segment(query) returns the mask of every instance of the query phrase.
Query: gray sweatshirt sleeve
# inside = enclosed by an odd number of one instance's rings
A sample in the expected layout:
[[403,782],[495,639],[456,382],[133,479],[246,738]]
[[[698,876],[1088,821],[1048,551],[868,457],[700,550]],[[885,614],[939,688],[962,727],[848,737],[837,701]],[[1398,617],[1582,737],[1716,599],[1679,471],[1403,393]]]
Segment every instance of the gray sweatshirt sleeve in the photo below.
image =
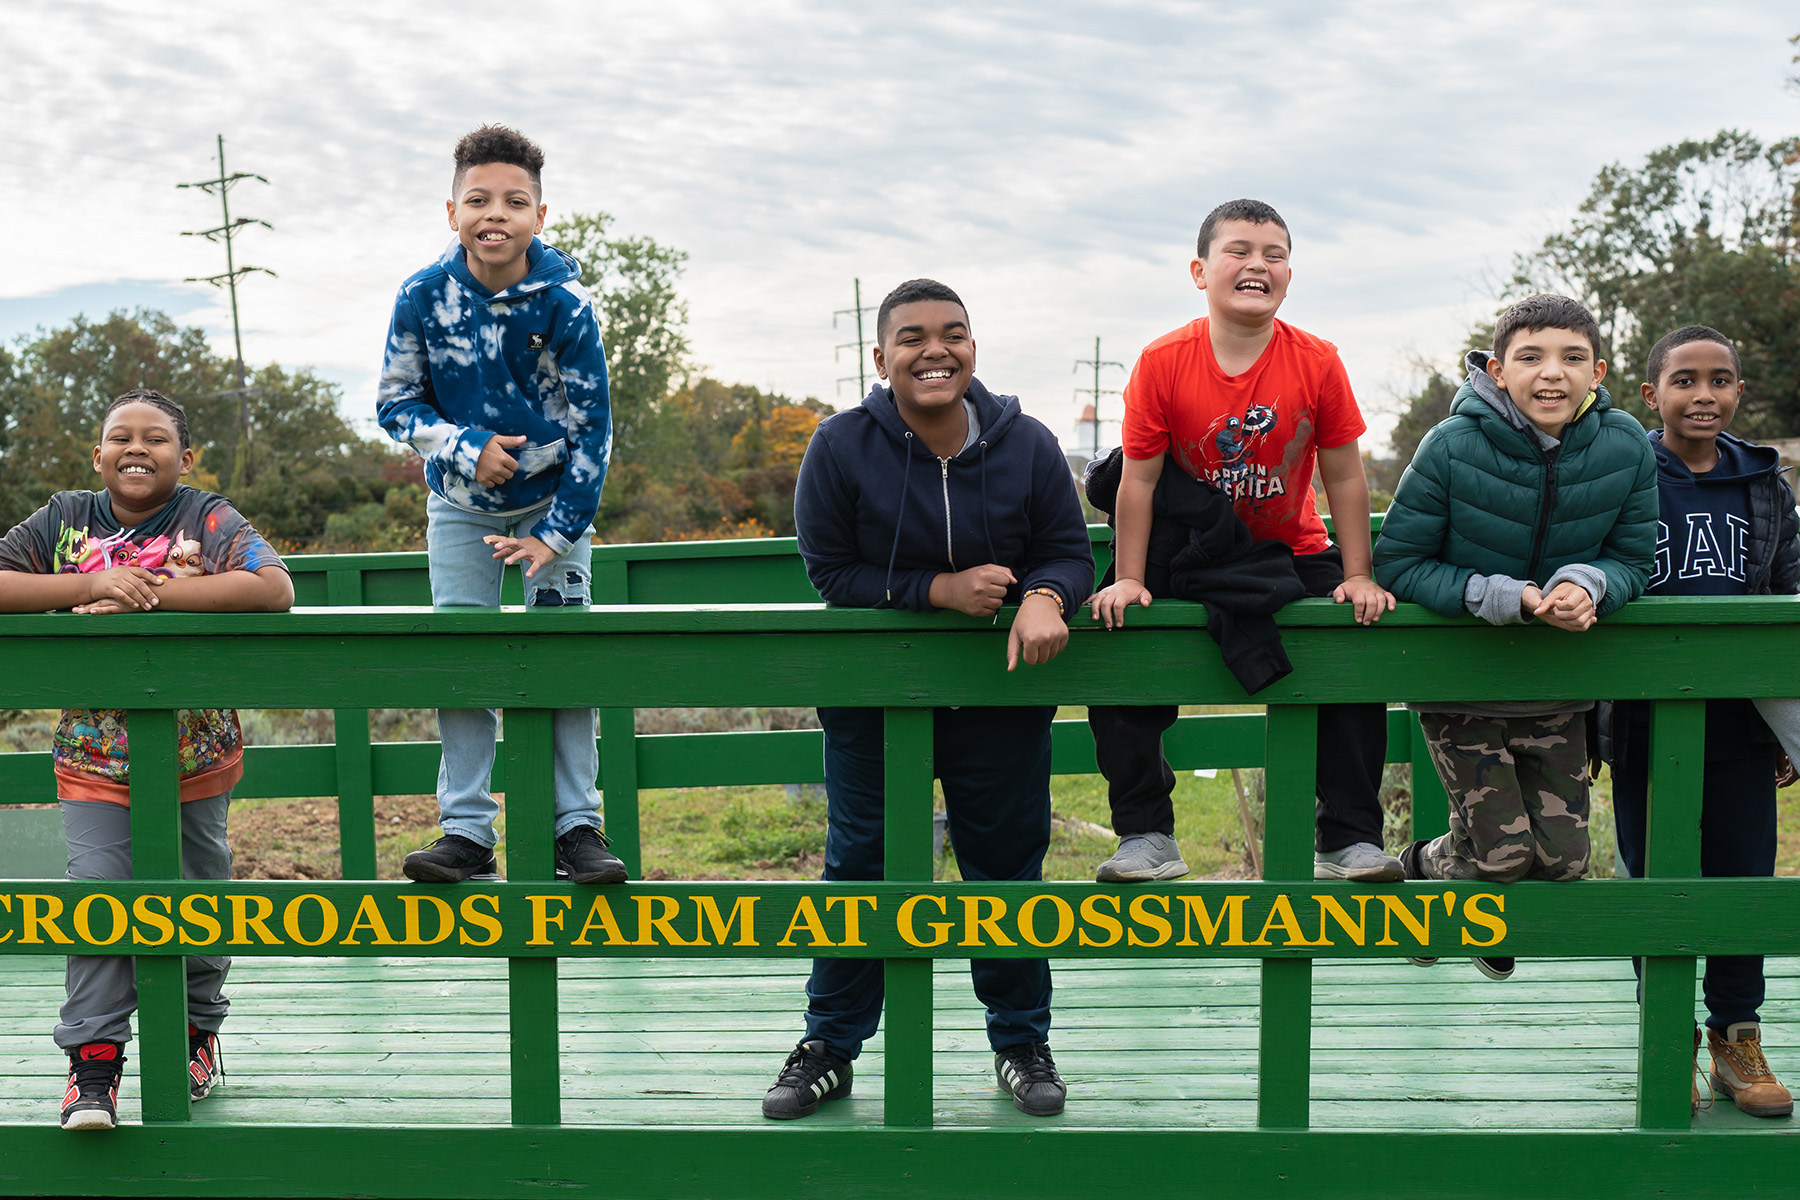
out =
[[1554,573],[1542,588],[1546,594],[1563,581],[1574,582],[1588,592],[1593,604],[1597,607],[1605,597],[1607,589],[1607,578],[1603,571],[1596,567],[1583,563],[1566,565]]
[[1465,586],[1464,603],[1468,612],[1493,625],[1522,624],[1525,619],[1521,612],[1522,594],[1527,582],[1503,575],[1476,575],[1470,577]]

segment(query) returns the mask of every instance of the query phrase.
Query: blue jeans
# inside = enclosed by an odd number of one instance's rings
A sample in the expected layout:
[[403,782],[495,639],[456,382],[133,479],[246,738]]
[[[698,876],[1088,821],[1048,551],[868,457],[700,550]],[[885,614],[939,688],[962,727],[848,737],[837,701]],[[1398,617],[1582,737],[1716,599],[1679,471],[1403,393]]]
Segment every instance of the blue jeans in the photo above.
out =
[[[934,773],[943,783],[950,839],[965,881],[1039,881],[1051,831],[1051,725],[1054,707],[939,708],[934,710]],[[824,880],[881,880],[884,873],[884,789],[883,710],[876,708],[821,708],[817,711],[824,730],[828,823]],[[883,959],[817,958],[807,986],[806,1040],[820,1040],[837,1057],[854,1060],[878,1026],[884,998]],[[1048,1041],[1052,987],[1049,963],[1041,958],[970,960],[974,992],[985,1005],[987,1034],[995,1052],[1017,1044]]]
[[[519,513],[500,515],[467,512],[432,494],[427,501],[430,584],[434,606],[499,607],[504,566],[482,538],[496,534],[517,536],[529,531],[548,509],[550,502]],[[438,709],[442,754],[438,786],[441,828],[490,848],[497,842],[493,821],[500,810],[489,789],[496,748],[498,714],[496,709]],[[562,709],[553,714],[555,811],[554,835],[560,836],[579,825],[600,826],[600,798],[594,786],[599,769],[594,709]],[[591,546],[584,536],[571,551],[525,580],[526,606],[588,605],[590,601]]]

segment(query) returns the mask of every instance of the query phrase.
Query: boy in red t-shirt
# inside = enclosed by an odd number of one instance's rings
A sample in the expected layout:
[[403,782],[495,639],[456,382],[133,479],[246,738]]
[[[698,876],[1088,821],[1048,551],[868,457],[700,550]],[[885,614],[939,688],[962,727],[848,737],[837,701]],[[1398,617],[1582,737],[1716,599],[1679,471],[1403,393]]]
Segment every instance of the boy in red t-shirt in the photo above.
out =
[[[1372,578],[1368,490],[1356,439],[1366,429],[1335,346],[1276,319],[1291,277],[1289,228],[1272,206],[1246,198],[1216,207],[1201,226],[1190,274],[1207,299],[1208,315],[1154,341],[1141,354],[1124,393],[1123,472],[1117,496],[1115,561],[1106,586],[1091,599],[1093,618],[1119,629],[1130,606],[1152,603],[1145,581],[1154,491],[1168,455],[1181,470],[1224,491],[1255,537],[1288,543],[1307,593],[1353,604],[1357,622],[1370,625],[1395,602]],[[1139,882],[1176,878],[1188,872],[1173,835],[1172,773],[1160,742],[1179,710],[1168,706],[1090,707],[1099,767],[1107,779],[1118,851],[1096,870],[1101,882]],[[1315,878],[1384,882],[1402,879],[1401,863],[1382,850],[1382,816],[1378,794],[1387,741],[1385,704],[1319,705]],[[1336,524],[1334,547],[1317,512],[1311,480],[1316,462]]]

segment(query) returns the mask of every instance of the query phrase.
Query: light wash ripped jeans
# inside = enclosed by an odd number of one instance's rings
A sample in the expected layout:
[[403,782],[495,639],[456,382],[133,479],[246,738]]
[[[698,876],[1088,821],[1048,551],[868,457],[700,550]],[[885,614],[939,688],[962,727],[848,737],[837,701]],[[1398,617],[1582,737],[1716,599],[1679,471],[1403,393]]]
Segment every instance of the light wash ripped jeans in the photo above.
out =
[[[528,532],[549,508],[550,502],[513,514],[486,514],[463,511],[434,494],[427,497],[429,568],[433,605],[441,607],[462,606],[499,607],[504,566],[483,538],[494,534],[518,536]],[[499,722],[496,709],[438,709],[442,753],[438,789],[441,828],[492,849],[497,840],[493,822],[500,809],[489,790]],[[580,824],[601,827],[600,798],[594,786],[599,764],[595,733],[595,709],[558,709],[553,716],[554,774],[554,834],[559,837]],[[527,606],[589,605],[591,592],[591,546],[585,534],[571,551],[524,580]]]

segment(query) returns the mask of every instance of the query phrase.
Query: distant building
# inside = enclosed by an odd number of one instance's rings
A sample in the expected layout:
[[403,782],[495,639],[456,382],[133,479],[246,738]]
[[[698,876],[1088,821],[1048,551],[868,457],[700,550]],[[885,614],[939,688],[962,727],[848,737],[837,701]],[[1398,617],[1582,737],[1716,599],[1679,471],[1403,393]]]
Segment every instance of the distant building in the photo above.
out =
[[1060,436],[1059,442],[1074,473],[1079,478],[1088,462],[1103,455],[1122,441],[1122,420],[1101,418],[1096,424],[1094,405],[1088,404],[1083,409],[1074,426]]

